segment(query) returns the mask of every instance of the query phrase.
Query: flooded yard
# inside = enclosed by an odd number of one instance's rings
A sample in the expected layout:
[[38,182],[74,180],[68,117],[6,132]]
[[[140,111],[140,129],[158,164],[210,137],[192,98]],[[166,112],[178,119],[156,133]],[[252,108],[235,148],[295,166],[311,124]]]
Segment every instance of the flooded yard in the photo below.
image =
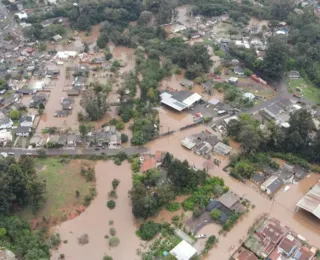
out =
[[[96,170],[97,195],[88,208],[78,217],[72,220],[65,222],[57,227],[55,231],[60,233],[62,241],[67,240],[66,244],[62,243],[58,252],[53,252],[52,259],[57,260],[61,253],[65,254],[65,259],[70,260],[101,260],[104,255],[109,255],[116,259],[140,259],[136,254],[136,250],[139,246],[140,240],[136,235],[136,224],[132,214],[130,200],[128,196],[128,190],[132,187],[131,171],[129,163],[125,162],[120,166],[114,165],[112,161],[103,162],[99,161],[96,165],[95,172]],[[112,188],[111,182],[115,178],[119,179],[120,183],[117,189],[118,198],[116,200],[117,206],[112,210],[106,207],[106,203],[108,199],[108,193]],[[116,235],[120,240],[119,246],[114,248],[110,248],[107,240],[104,235],[109,235],[109,229],[112,227],[116,229]],[[84,234],[88,234],[89,239],[89,243],[85,245],[78,245],[78,238]],[[108,225],[111,220],[115,221],[113,225]]]

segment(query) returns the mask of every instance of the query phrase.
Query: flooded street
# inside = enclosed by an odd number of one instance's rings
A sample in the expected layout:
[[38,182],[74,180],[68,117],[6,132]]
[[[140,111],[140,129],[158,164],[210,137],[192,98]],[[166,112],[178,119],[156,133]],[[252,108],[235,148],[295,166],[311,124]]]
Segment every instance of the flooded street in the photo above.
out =
[[[228,164],[229,160],[225,158],[221,162],[220,168],[216,166],[209,171],[209,175],[222,177],[227,185],[237,194],[250,200],[255,206],[248,214],[244,216],[226,236],[219,236],[219,245],[208,254],[208,259],[229,259],[232,253],[228,251],[231,246],[240,246],[240,241],[244,240],[248,231],[255,219],[259,218],[264,214],[268,214],[272,217],[276,218],[308,240],[313,245],[320,247],[320,242],[319,238],[320,232],[319,226],[320,222],[305,212],[301,212],[294,214],[295,205],[303,196],[317,181],[318,175],[313,174],[303,180],[297,184],[290,184],[291,188],[287,192],[283,192],[283,187],[276,196],[274,202],[267,197],[248,185],[237,181],[229,176],[221,169]],[[206,128],[201,126],[179,132],[164,138],[156,140],[146,146],[153,152],[158,151],[168,151],[181,160],[187,160],[190,165],[194,165],[199,168],[203,168],[203,164],[205,159],[183,148],[180,144],[181,139],[189,135],[202,131]],[[207,234],[208,236],[212,234],[217,235],[217,226],[208,224],[199,233]]]
[[80,101],[80,97],[75,97],[74,99],[73,108],[70,112],[69,117],[63,117],[59,118],[54,116],[55,112],[62,109],[60,102],[61,98],[67,97],[66,90],[70,88],[71,80],[66,79],[66,68],[69,66],[74,66],[74,64],[67,62],[63,66],[53,65],[48,65],[48,69],[56,69],[60,71],[59,77],[55,80],[51,80],[50,84],[48,88],[50,92],[45,93],[50,95],[48,99],[41,119],[36,131],[37,133],[41,133],[42,129],[49,127],[57,127],[65,130],[70,128],[74,131],[78,129],[79,121],[78,123],[77,113],[81,110]]
[[[141,240],[135,235],[136,227],[131,210],[130,200],[128,197],[128,190],[131,189],[132,183],[130,166],[127,162],[123,162],[121,166],[117,166],[111,161],[104,162],[98,161],[95,168],[96,175],[97,191],[97,195],[88,208],[78,217],[72,220],[65,222],[56,228],[56,232],[59,232],[62,240],[68,240],[66,244],[62,243],[58,252],[54,252],[51,259],[57,260],[60,253],[64,254],[66,260],[102,260],[104,255],[109,255],[116,259],[139,259],[136,254],[136,250],[139,246]],[[112,188],[111,182],[115,178],[119,179],[120,183],[117,189],[116,209],[111,210],[107,208],[106,203],[108,199],[108,193]],[[112,227],[116,229],[116,235],[120,240],[119,246],[111,249],[108,244],[108,240],[103,237],[109,234],[109,229]],[[78,244],[78,237],[84,234],[88,234],[89,238],[89,243],[82,246]],[[113,226],[109,225],[110,220],[114,221]]]

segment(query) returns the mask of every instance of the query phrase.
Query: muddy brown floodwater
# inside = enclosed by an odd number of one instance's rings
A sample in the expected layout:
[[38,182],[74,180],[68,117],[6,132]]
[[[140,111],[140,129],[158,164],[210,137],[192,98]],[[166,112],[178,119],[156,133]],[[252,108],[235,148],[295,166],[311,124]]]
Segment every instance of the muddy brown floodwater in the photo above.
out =
[[[121,166],[117,166],[111,161],[104,162],[98,161],[95,168],[96,175],[97,191],[97,195],[90,205],[81,215],[76,218],[63,223],[57,227],[55,231],[60,233],[61,241],[68,240],[66,244],[62,243],[58,251],[53,252],[51,259],[57,260],[60,254],[64,254],[66,260],[102,260],[104,255],[109,255],[116,259],[140,259],[136,254],[136,249],[139,248],[140,240],[136,235],[136,225],[132,214],[130,200],[128,196],[128,191],[132,186],[131,171],[129,163],[123,162]],[[112,210],[108,209],[106,205],[108,198],[108,193],[112,188],[111,182],[115,178],[119,179],[120,183],[117,189],[118,198],[116,200],[117,206]],[[117,232],[116,236],[121,240],[118,247],[114,248],[110,248],[108,244],[108,240],[103,237],[109,234],[109,230],[113,226]],[[78,237],[84,234],[88,234],[89,238],[89,243],[82,246],[78,244]],[[115,221],[112,226],[108,225],[110,220]]]
[[[230,247],[234,245],[236,249],[240,244],[240,241],[245,239],[248,230],[256,219],[265,214],[269,214],[270,217],[276,218],[308,240],[311,244],[320,247],[319,231],[320,221],[306,213],[301,211],[296,214],[294,213],[295,205],[304,195],[318,180],[318,175],[312,174],[304,179],[299,184],[291,184],[289,191],[285,192],[281,189],[276,196],[274,202],[258,191],[248,185],[237,181],[225,173],[222,169],[230,162],[227,158],[222,159],[220,167],[215,166],[214,168],[209,170],[209,175],[222,177],[227,185],[237,194],[250,200],[255,207],[246,215],[240,221],[226,236],[219,236],[219,245],[208,254],[208,259],[219,259],[223,260],[229,258],[233,252],[229,252]],[[151,152],[160,151],[167,151],[171,153],[176,157],[182,160],[186,159],[190,164],[202,169],[205,159],[183,148],[180,144],[181,139],[188,135],[193,134],[206,129],[203,125],[195,128],[189,129],[152,142],[147,145]],[[219,235],[217,233],[220,228],[213,224],[209,224],[199,231],[199,233]]]

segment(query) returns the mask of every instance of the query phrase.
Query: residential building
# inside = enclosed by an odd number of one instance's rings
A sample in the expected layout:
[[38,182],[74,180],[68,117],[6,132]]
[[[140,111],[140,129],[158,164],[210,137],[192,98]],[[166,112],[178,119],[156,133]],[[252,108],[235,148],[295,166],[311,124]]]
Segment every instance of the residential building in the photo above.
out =
[[180,85],[185,87],[192,88],[194,85],[193,81],[185,79],[183,79],[180,83]]
[[6,143],[4,142],[12,141],[13,137],[12,138],[12,133],[9,131],[5,129],[1,130],[0,131],[0,143]]
[[152,156],[148,155],[146,155],[142,158],[144,158],[142,164],[141,162],[140,171],[141,172],[143,173],[151,169],[153,169],[157,167],[157,163],[156,159]]
[[14,134],[17,136],[27,137],[31,134],[32,130],[32,128],[30,127],[18,127],[14,129]]
[[258,258],[254,255],[255,254],[251,252],[245,248],[244,247],[240,247],[233,256],[232,259],[237,260],[258,260]]
[[229,146],[221,142],[218,142],[214,147],[214,152],[224,155],[228,155],[232,150],[232,147]]
[[235,212],[242,213],[245,209],[245,208],[240,202],[240,197],[233,193],[234,192],[229,191],[221,196],[222,197],[219,197],[218,201],[227,208]]
[[33,127],[33,123],[35,118],[35,115],[25,115],[21,117],[19,121],[21,127]]
[[0,129],[5,129],[12,128],[13,124],[12,120],[7,116],[5,115],[1,112],[0,113]]
[[268,195],[272,195],[278,191],[281,187],[283,185],[283,181],[277,176],[272,176],[266,180],[261,186],[261,190],[266,192]]
[[42,94],[38,95],[32,96],[32,98],[29,104],[30,109],[31,108],[35,108],[35,107],[37,108],[40,104],[44,104],[45,103],[47,99],[46,95]]

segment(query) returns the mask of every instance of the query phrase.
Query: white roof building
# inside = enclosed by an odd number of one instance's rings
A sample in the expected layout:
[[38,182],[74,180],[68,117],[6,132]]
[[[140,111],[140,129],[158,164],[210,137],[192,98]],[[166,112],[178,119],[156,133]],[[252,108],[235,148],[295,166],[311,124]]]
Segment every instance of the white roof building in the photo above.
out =
[[164,92],[160,95],[161,99],[161,103],[166,105],[180,112],[181,111],[192,106],[195,103],[199,101],[202,97],[198,93],[194,93],[187,91],[180,91],[173,94],[167,93],[169,92]]
[[25,19],[29,18],[28,17],[27,13],[23,12],[19,13],[15,13],[15,17],[16,15],[19,19],[20,20]]
[[194,256],[197,252],[197,250],[192,246],[188,243],[186,241],[182,240],[179,244],[170,251],[170,254],[176,257],[177,259],[178,260],[188,260]]
[[57,59],[66,60],[70,58],[70,57],[73,58],[77,56],[77,52],[75,51],[60,51],[58,52],[57,52],[53,59]]

